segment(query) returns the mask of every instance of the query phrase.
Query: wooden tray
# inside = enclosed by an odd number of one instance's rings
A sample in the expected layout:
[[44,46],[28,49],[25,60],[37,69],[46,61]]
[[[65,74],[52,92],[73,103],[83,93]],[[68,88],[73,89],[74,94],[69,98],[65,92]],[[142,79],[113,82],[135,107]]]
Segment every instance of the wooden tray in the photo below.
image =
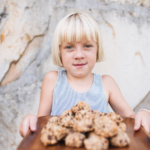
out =
[[[47,122],[50,117],[51,116],[46,116],[44,117],[40,117],[38,118],[37,131],[33,133],[31,132],[24,138],[18,147],[18,150],[85,150],[85,148],[84,147],[80,148],[73,148],[65,146],[64,142],[63,141],[58,143],[58,144],[52,146],[48,146],[46,147],[41,143],[40,138],[41,134],[41,130]],[[145,133],[143,128],[136,132],[133,130],[134,124],[134,119],[128,118],[127,118],[123,121],[126,123],[127,127],[127,131],[126,131],[130,138],[131,143],[130,146],[122,148],[118,148],[110,146],[110,148],[108,149],[115,150],[150,150],[150,139],[146,133]]]

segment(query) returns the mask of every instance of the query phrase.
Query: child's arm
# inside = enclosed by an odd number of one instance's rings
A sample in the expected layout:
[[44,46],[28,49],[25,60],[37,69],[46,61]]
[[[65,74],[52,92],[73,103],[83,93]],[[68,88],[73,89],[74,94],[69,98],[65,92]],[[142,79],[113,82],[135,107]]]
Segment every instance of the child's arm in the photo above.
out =
[[150,113],[146,111],[140,111],[135,117],[135,114],[128,104],[127,103],[124,98],[119,88],[115,82],[112,77],[105,75],[103,75],[102,78],[102,82],[104,90],[106,97],[106,98],[108,102],[116,113],[119,113],[121,116],[126,117],[131,117],[135,118],[135,124],[134,129],[137,130],[139,129],[141,125],[142,125],[149,134],[150,130],[149,132],[150,126]]
[[43,81],[41,92],[40,102],[38,111],[38,115],[37,115],[38,117],[42,116],[46,116],[50,115],[52,106],[53,97],[53,93],[57,80],[58,76],[58,72],[56,71],[50,71],[52,72],[47,73]]
[[41,91],[40,103],[39,105],[38,114],[37,116],[32,114],[28,114],[23,120],[20,127],[19,131],[21,136],[24,137],[27,133],[29,129],[34,132],[35,130],[36,132],[37,124],[37,117],[43,116],[47,116],[50,115],[52,106],[53,96],[53,91],[55,87],[57,80],[58,76],[58,72],[56,71],[52,71],[48,73],[47,73],[45,77],[44,78]]
[[133,116],[135,115],[133,111],[125,100],[119,88],[116,83],[113,79],[113,78],[107,75],[103,75],[102,78],[102,82],[104,90],[106,97],[107,102],[109,103],[115,112],[119,114],[123,117],[128,117]]

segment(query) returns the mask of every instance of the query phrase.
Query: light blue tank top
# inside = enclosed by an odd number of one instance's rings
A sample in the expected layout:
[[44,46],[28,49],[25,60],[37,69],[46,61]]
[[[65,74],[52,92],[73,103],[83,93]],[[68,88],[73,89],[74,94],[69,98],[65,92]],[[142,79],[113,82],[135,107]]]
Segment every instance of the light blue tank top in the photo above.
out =
[[97,110],[101,112],[105,112],[108,113],[109,111],[108,109],[106,100],[102,85],[102,81],[101,76],[102,75],[94,74],[94,79],[92,87],[87,92],[81,93],[74,91],[70,86],[66,75],[66,71],[64,70],[58,72],[58,78],[53,94],[53,101],[51,115],[56,116],[57,116],[61,115],[63,111],[70,109],[79,102],[82,101],[84,101],[90,105],[92,110]]

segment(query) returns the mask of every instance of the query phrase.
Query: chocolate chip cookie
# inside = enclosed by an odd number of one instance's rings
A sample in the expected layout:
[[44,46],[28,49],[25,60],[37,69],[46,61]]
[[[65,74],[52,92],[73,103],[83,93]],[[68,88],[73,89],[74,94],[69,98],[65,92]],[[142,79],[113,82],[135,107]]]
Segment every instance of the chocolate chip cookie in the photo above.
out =
[[71,110],[75,113],[78,111],[83,110],[91,110],[91,109],[90,105],[89,105],[83,101],[80,101],[82,102],[78,102],[74,107],[73,106]]
[[95,120],[96,117],[100,117],[101,116],[101,112],[100,112],[97,110],[92,110],[93,117]]
[[118,127],[124,132],[126,131],[126,124],[122,122],[118,123],[117,122]]
[[66,138],[65,139],[65,145],[69,146],[70,147],[78,147],[76,148],[83,146],[83,142],[85,138],[85,135],[81,133],[77,132],[73,132],[69,134],[68,134]]
[[115,137],[111,138],[110,143],[111,141],[111,145],[118,147],[124,147],[129,145],[130,144],[130,140],[127,134],[127,133],[120,131],[119,131],[117,135]]
[[92,119],[84,119],[80,120],[76,120],[73,126],[73,129],[74,131],[83,132],[93,131],[94,130],[93,121]]
[[91,133],[88,138],[89,139],[85,139],[84,142],[84,144],[86,148],[86,149],[91,150],[104,150],[108,149],[109,143],[109,141],[105,138],[97,135],[93,133]]
[[58,125],[60,124],[60,120],[61,120],[59,116],[54,116],[50,118],[48,122],[48,123],[52,123]]
[[108,113],[108,117],[112,120],[116,122],[122,122],[123,120],[123,118],[118,114],[114,112],[110,112],[112,113]]
[[81,110],[77,112],[76,111],[75,118],[76,120],[87,119],[94,119],[94,115],[91,110]]
[[72,110],[67,110],[63,112],[60,117],[62,118],[70,116],[70,117],[74,115],[73,114]]
[[73,127],[73,125],[75,121],[75,120],[73,116],[65,116],[67,117],[63,117],[61,120],[60,126],[61,125],[65,127]]
[[94,120],[95,124],[94,126],[95,130],[94,132],[98,135],[108,138],[113,136],[117,134],[118,132],[118,128],[116,123],[106,116],[101,116],[103,117],[97,118]]
[[42,142],[45,146],[50,145],[56,144],[59,140],[61,140],[67,133],[68,131],[69,130],[61,126],[59,126],[55,124],[47,124],[43,129],[41,133],[41,140]]
[[60,117],[61,118],[60,125],[67,127],[72,127],[74,123],[74,119],[75,121],[74,116],[74,115],[72,111],[71,110],[67,110],[63,112]]

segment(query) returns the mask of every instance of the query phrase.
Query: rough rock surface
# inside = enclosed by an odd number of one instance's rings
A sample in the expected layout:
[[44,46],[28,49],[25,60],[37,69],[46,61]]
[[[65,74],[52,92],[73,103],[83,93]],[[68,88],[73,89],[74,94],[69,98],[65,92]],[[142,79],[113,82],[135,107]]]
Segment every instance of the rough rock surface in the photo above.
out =
[[24,116],[29,113],[37,114],[37,112],[40,96],[40,92],[43,79],[46,73],[52,70],[63,69],[53,65],[51,57],[51,46],[53,33],[56,25],[61,18],[72,11],[82,11],[89,14],[98,22],[102,36],[102,41],[105,52],[105,61],[97,64],[93,70],[96,73],[111,75],[115,80],[120,88],[125,98],[133,110],[141,102],[150,90],[150,42],[150,0],[71,0],[25,0],[0,0],[0,85],[1,83],[0,92],[0,149],[11,150],[15,150],[22,138],[19,134],[19,126]]

